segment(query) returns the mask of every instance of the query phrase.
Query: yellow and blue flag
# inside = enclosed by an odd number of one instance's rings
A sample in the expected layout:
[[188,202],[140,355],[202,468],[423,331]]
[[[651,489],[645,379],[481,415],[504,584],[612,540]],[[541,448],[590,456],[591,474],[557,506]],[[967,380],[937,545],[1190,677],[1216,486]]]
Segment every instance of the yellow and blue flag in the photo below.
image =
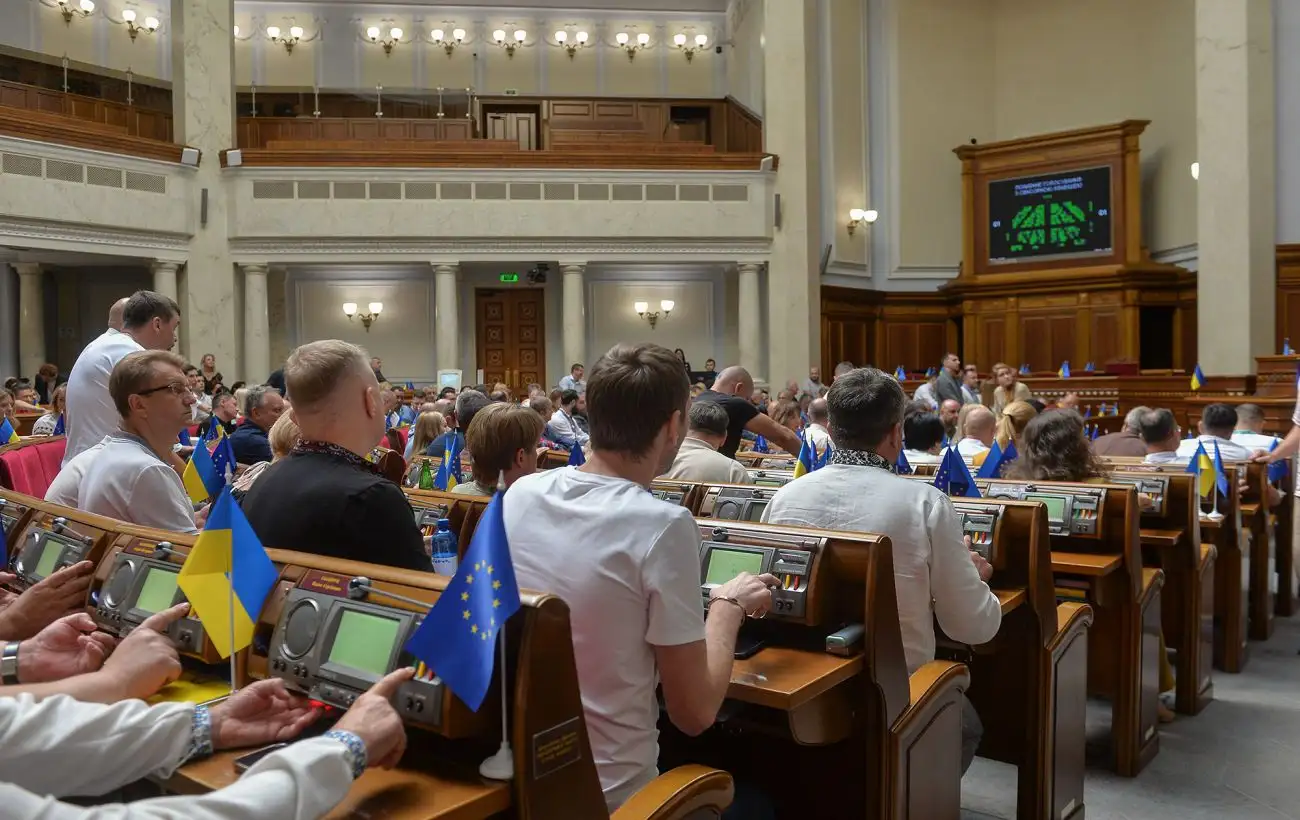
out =
[[1032,371],[1027,363],[1021,365],[1019,372],[1020,375],[1030,375]]
[[896,379],[901,382],[907,379],[907,373],[905,369],[901,364],[896,369],[894,375]]
[[1200,389],[1205,383],[1206,378],[1198,362],[1194,368],[1194,370],[1190,381],[1191,389],[1195,391]]
[[805,436],[801,436],[801,444],[793,474],[796,479],[814,470],[815,468],[815,450]]
[[955,447],[950,447],[945,451],[943,459],[938,469],[933,485],[950,496],[958,496],[980,498],[980,494],[962,456],[958,453]]
[[227,488],[217,498],[205,526],[180,571],[177,582],[221,657],[225,658],[251,644],[255,626],[262,607],[278,579],[279,573]]
[[1282,351],[1282,355],[1293,355],[1295,351],[1292,348],[1289,342],[1289,337],[1283,339],[1284,341]]
[[1198,445],[1197,449],[1187,466],[1185,472],[1197,476],[1196,483],[1199,496],[1203,497],[1208,496],[1215,485],[1214,465],[1202,443]]
[[463,473],[461,461],[461,454],[463,447],[461,435],[457,432],[453,432],[447,437],[442,461],[435,476],[435,488],[441,491],[448,492],[454,488],[463,481]]
[[829,439],[822,453],[815,460],[814,469],[820,469],[826,466],[830,463],[833,452],[833,447]]
[[[1288,474],[1288,459],[1276,461],[1268,464],[1267,471],[1267,480],[1271,483],[1277,482],[1283,480]],[[1273,441],[1269,449],[1270,453],[1276,450],[1280,444],[1280,439],[1274,435]]]
[[226,437],[226,433],[224,425],[220,419],[214,415],[210,418],[207,429],[203,431],[201,438],[203,441],[210,442]]
[[760,435],[756,435],[753,447],[754,452],[767,454],[770,453],[770,445],[764,436]]
[[20,442],[20,438],[9,419],[6,417],[0,419],[0,445]]
[[406,650],[417,659],[427,664],[471,710],[477,711],[481,706],[491,682],[496,654],[496,638],[508,618],[520,608],[520,595],[512,563],[503,516],[503,499],[509,493],[497,493],[491,500],[478,525],[457,572],[406,644]]
[[1058,377],[1065,379],[1069,379],[1071,374],[1070,369],[1070,364],[1068,360],[1065,360],[1058,370]]
[[905,452],[901,447],[895,463],[895,472],[899,475],[907,475],[912,474],[913,470],[908,460],[905,455]]
[[1220,495],[1227,497],[1229,494],[1229,488],[1226,470],[1223,463],[1218,443],[1215,440],[1214,445],[1215,452],[1214,455],[1214,467],[1216,484]]
[[182,476],[183,484],[192,503],[198,504],[216,496],[226,484],[226,466],[233,470],[234,460],[228,439],[222,438],[215,449],[219,451],[225,450],[221,454],[222,465],[216,464],[217,458],[209,448],[207,442],[202,440],[196,445]]
[[576,441],[574,445],[570,450],[567,465],[576,467],[584,465],[586,461],[585,453],[580,445]]

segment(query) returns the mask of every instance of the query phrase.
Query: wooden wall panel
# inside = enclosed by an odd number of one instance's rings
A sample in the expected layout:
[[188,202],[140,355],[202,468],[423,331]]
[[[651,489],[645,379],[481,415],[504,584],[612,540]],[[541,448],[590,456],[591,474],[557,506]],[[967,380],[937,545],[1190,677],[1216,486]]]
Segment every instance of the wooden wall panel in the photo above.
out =
[[1289,339],[1293,348],[1300,344],[1300,244],[1278,245],[1276,253],[1277,298],[1276,303],[1276,351],[1281,352],[1284,339]]
[[1091,349],[1084,361],[1092,361],[1100,369],[1105,363],[1118,357],[1120,352],[1120,338],[1121,330],[1119,311],[1111,311],[1094,309],[1091,313]]
[[1076,360],[1076,334],[1078,326],[1078,318],[1074,313],[1064,316],[1058,315],[1049,317],[1051,354],[1049,366],[1053,368],[1059,368],[1062,362],[1071,361],[1074,368],[1081,368],[1083,363]]
[[[824,321],[823,358],[832,362],[849,361],[859,365],[871,361],[872,341],[874,334],[875,319],[836,319]],[[833,368],[827,372],[833,372]]]
[[1034,372],[1045,372],[1053,369],[1057,366],[1051,364],[1050,331],[1048,318],[1040,315],[1020,316],[1019,335],[1022,341],[1023,349],[1021,356]]
[[[973,359],[983,372],[991,372],[993,363],[1006,361],[1007,354],[1006,335],[1006,322],[1004,317],[978,317],[980,334],[976,350],[966,352],[963,359]],[[1017,368],[1019,363],[1006,362]],[[979,358],[983,354],[983,361]]]

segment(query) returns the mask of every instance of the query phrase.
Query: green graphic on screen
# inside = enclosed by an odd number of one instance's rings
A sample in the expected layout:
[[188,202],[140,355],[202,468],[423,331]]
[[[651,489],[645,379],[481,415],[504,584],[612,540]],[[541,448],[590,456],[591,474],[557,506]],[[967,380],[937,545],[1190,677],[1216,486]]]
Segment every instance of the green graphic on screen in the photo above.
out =
[[756,552],[713,548],[709,554],[709,562],[706,574],[705,584],[721,584],[730,581],[742,572],[760,574],[764,554]]
[[136,603],[135,608],[148,613],[155,613],[171,607],[177,589],[178,573],[157,568],[148,568]]
[[1045,504],[1047,508],[1050,521],[1059,521],[1063,522],[1065,519],[1066,500],[1063,496],[1043,495],[1036,495],[1026,494],[1026,500],[1039,501]]
[[47,577],[53,572],[59,556],[64,547],[62,543],[51,538],[45,538],[42,553],[37,565],[35,573],[38,577]]
[[387,673],[390,656],[397,637],[400,621],[353,610],[344,610],[327,661],[380,676]]
[[993,181],[989,185],[989,258],[991,262],[1008,262],[1027,258],[1098,253],[1108,253],[1112,250],[1110,192],[1110,167],[1101,167],[1041,176]]

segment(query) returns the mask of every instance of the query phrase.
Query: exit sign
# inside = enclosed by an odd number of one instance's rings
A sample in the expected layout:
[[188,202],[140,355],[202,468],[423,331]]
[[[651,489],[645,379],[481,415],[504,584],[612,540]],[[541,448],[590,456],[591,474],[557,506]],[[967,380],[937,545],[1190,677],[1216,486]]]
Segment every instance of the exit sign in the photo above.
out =
[[515,273],[501,273],[499,277],[500,283],[518,283],[519,279],[519,274]]

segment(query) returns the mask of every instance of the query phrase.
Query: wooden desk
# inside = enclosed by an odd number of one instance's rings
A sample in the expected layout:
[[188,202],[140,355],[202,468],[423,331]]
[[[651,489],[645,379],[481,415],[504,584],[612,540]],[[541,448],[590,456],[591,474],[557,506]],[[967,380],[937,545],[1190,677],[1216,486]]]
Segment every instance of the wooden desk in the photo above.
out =
[[998,599],[1001,606],[1001,612],[1003,616],[1025,603],[1027,600],[1027,590],[1024,588],[1016,588],[1018,589],[992,590]]
[[[408,752],[399,768],[391,770],[371,769],[353,784],[346,797],[327,817],[332,818],[381,818],[393,820],[484,820],[511,808],[511,785],[482,779],[473,769],[447,761],[437,761],[438,774],[418,769],[431,767],[412,760],[418,753]],[[232,762],[249,750],[219,752],[212,757],[183,767],[171,777],[160,783],[165,790],[183,795],[199,795],[228,786],[238,778]]]
[[1099,577],[1107,575],[1121,568],[1123,556],[1116,554],[1106,554],[1072,553],[1053,551],[1052,556],[1052,566],[1053,572],[1083,575],[1094,577]]
[[788,711],[792,711],[862,671],[863,661],[861,654],[847,657],[777,646],[764,647],[749,659],[734,661],[728,697],[749,703]]
[[1185,531],[1180,529],[1155,529],[1141,528],[1140,533],[1142,545],[1160,548],[1176,548],[1185,535]]

